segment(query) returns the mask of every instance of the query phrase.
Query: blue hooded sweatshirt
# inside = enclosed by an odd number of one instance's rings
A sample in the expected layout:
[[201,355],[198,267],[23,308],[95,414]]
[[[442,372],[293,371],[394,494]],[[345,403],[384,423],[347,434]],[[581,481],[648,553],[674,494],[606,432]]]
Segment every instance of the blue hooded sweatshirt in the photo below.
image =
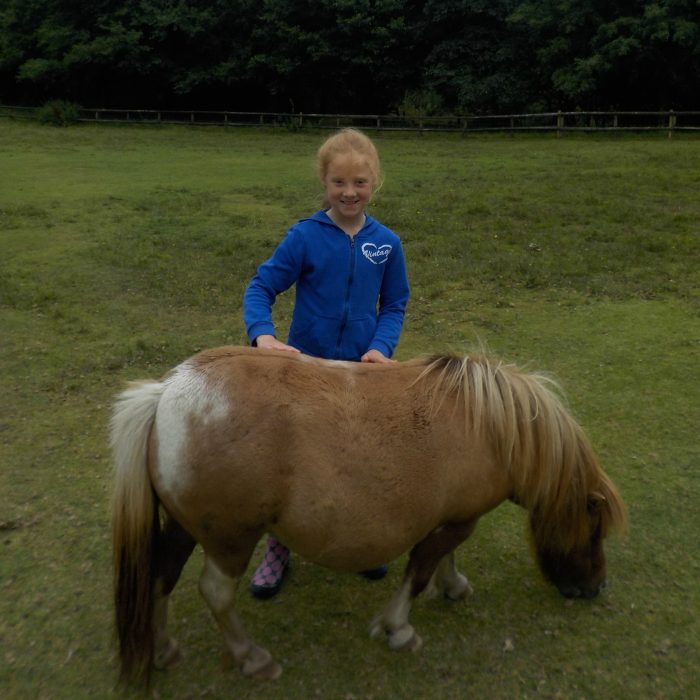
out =
[[404,257],[399,236],[368,215],[362,229],[353,237],[349,236],[329,218],[325,212],[321,211],[294,225],[269,259],[258,268],[244,295],[244,319],[250,341],[263,334],[276,335],[271,313],[276,296],[296,283],[296,300],[287,343],[307,354],[328,359],[357,360],[370,349],[376,349],[390,358],[398,342],[409,296],[409,289]]

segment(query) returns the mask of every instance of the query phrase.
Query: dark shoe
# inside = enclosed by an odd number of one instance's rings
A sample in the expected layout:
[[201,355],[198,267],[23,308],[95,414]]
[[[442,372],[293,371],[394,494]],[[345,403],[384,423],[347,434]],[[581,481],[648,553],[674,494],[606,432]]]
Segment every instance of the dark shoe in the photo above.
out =
[[280,589],[289,565],[290,552],[286,547],[274,538],[270,537],[268,540],[263,560],[254,573],[250,585],[250,591],[253,596],[259,599],[267,599],[273,597]]
[[369,580],[379,580],[385,577],[388,571],[388,565],[382,565],[382,566],[372,569],[360,572],[362,576]]

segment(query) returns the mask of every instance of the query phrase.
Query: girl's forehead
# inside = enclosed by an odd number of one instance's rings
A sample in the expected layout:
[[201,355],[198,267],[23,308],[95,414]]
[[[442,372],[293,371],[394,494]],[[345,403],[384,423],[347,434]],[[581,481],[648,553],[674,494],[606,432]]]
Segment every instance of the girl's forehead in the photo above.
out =
[[327,174],[330,175],[331,173],[335,176],[348,177],[355,177],[359,175],[366,177],[371,176],[371,169],[365,157],[355,153],[349,153],[345,154],[339,154],[332,158],[328,165]]

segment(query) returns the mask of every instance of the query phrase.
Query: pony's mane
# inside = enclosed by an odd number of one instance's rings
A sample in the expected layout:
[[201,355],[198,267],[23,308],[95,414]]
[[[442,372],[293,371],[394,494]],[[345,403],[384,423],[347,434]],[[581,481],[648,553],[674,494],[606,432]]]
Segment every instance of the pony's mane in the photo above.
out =
[[623,527],[625,520],[624,506],[613,484],[601,468],[588,439],[581,427],[567,411],[560,396],[561,390],[556,381],[545,374],[527,372],[480,354],[464,356],[432,356],[415,361],[424,367],[416,381],[424,383],[433,396],[433,411],[439,410],[447,394],[463,402],[468,427],[476,433],[488,435],[493,442],[500,462],[509,469],[514,483],[514,498],[532,513],[533,534],[538,543],[548,543],[566,552],[590,539],[590,523],[587,513],[592,498],[602,502],[600,526],[603,538],[610,530]]

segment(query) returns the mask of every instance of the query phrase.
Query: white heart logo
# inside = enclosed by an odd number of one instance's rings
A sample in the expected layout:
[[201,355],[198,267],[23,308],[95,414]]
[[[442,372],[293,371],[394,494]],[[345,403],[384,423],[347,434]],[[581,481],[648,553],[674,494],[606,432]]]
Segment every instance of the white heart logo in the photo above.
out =
[[386,262],[392,249],[392,245],[385,244],[378,247],[372,243],[364,243],[361,248],[363,254],[368,260],[374,264],[382,264]]

